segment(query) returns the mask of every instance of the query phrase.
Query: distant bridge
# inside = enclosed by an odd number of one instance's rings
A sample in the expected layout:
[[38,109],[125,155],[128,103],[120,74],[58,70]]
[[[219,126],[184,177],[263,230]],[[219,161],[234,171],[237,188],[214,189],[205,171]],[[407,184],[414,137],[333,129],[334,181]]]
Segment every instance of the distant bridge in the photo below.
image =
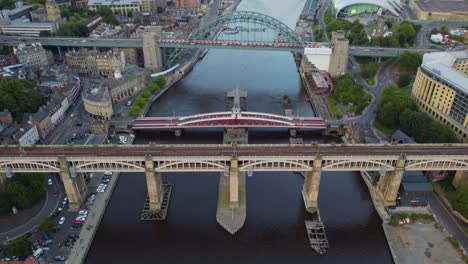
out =
[[[234,41],[214,40],[195,40],[173,39],[162,39],[154,42],[162,48],[185,48],[194,49],[203,48],[226,49],[238,49],[276,51],[280,51],[303,52],[305,48],[331,47],[329,43],[314,42],[301,44],[289,43],[261,42]],[[44,46],[64,48],[77,48],[81,47],[88,48],[142,48],[143,44],[142,39],[105,39],[83,38],[68,38],[20,37],[8,36],[0,35],[0,45],[15,46],[21,43],[28,43],[39,42]],[[396,57],[401,53],[407,51],[423,53],[441,51],[438,49],[399,48],[366,47],[358,46],[350,46],[349,54],[355,56],[390,57]]]

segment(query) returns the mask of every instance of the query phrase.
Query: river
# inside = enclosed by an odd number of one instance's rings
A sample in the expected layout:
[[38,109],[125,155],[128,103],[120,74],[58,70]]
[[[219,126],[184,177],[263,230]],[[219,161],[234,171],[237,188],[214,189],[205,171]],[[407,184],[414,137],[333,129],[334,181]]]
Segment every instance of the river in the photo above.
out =
[[[185,173],[163,174],[163,179],[174,185],[167,219],[163,222],[140,222],[140,214],[146,194],[144,174],[122,173],[91,247],[85,263],[224,263],[392,263],[380,220],[374,209],[365,184],[355,172],[324,172],[320,188],[319,205],[328,236],[330,247],[325,256],[319,256],[309,247],[304,228],[304,208],[301,195],[303,177],[297,174],[282,172],[266,173],[255,173],[247,179],[247,219],[244,227],[237,235],[231,236],[215,223],[219,173]],[[225,110],[225,93],[237,87],[248,91],[248,109],[254,111],[283,114],[282,98],[286,95],[291,101],[296,115],[307,116],[314,115],[302,88],[292,54],[288,52],[226,50],[210,50],[188,75],[155,102],[149,112],[149,116],[186,115]],[[293,29],[305,0],[243,0],[237,9],[261,12],[279,19]],[[187,143],[222,143],[222,133],[218,130],[188,131],[180,138],[176,138],[170,133],[145,132],[137,135],[136,143],[156,142],[176,144]],[[276,131],[272,133],[257,130],[249,132],[249,143],[288,143],[287,131]],[[313,133],[304,133],[305,142],[327,142],[330,140]]]

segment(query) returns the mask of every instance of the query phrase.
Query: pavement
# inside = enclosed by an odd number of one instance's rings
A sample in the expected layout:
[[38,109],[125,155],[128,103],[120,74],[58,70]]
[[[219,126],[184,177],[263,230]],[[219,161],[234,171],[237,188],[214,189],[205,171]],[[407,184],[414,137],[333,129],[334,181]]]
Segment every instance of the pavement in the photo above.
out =
[[450,243],[445,239],[450,235],[445,232],[437,230],[432,223],[429,224],[417,223],[402,225],[395,227],[387,224],[383,224],[383,228],[387,238],[389,246],[393,255],[394,263],[402,264],[409,263],[415,264],[420,263],[428,264],[435,263],[453,264],[457,263],[461,263],[461,258],[457,252]]

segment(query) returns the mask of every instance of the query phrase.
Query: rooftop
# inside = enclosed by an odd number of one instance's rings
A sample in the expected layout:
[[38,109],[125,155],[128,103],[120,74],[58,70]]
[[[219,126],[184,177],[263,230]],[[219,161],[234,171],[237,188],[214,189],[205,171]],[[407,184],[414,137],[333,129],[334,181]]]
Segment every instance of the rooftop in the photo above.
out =
[[110,87],[114,87],[132,78],[143,75],[145,74],[145,70],[143,68],[133,65],[126,65],[125,70],[125,72],[120,74],[120,78],[113,78],[105,79],[103,83],[107,86]]
[[103,84],[104,83],[97,80],[91,79],[83,79],[82,85],[83,89],[83,90],[82,94],[84,98],[91,101],[100,102],[105,102],[110,100],[110,97],[107,85]]
[[420,9],[424,11],[435,12],[444,12],[459,11],[463,11],[467,12],[468,10],[468,1],[464,0],[414,0],[415,4],[417,4]]
[[426,70],[430,72],[436,76],[440,79],[456,88],[465,93],[468,93],[468,76],[457,70],[452,67],[453,63],[457,60],[468,60],[468,50],[462,50],[464,51],[446,52],[438,52],[426,53],[423,58],[423,61],[421,67]]
[[88,3],[89,6],[112,6],[125,5],[123,6],[130,5],[138,5],[142,4],[142,0],[89,0]]

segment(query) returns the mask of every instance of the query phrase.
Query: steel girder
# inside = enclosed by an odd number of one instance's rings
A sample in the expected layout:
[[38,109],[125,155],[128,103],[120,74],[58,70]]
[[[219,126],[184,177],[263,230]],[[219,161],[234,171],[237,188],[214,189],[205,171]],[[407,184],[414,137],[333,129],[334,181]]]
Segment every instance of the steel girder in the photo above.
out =
[[[191,34],[186,40],[205,40],[212,34],[210,33],[219,31],[222,27],[230,23],[241,22],[248,22],[263,26],[278,32],[282,35],[282,39],[286,40],[285,43],[302,44],[293,30],[280,21],[270,16],[256,12],[250,11],[236,11],[210,20]],[[180,53],[182,49],[176,49],[167,59],[164,64],[166,68],[172,64]]]

